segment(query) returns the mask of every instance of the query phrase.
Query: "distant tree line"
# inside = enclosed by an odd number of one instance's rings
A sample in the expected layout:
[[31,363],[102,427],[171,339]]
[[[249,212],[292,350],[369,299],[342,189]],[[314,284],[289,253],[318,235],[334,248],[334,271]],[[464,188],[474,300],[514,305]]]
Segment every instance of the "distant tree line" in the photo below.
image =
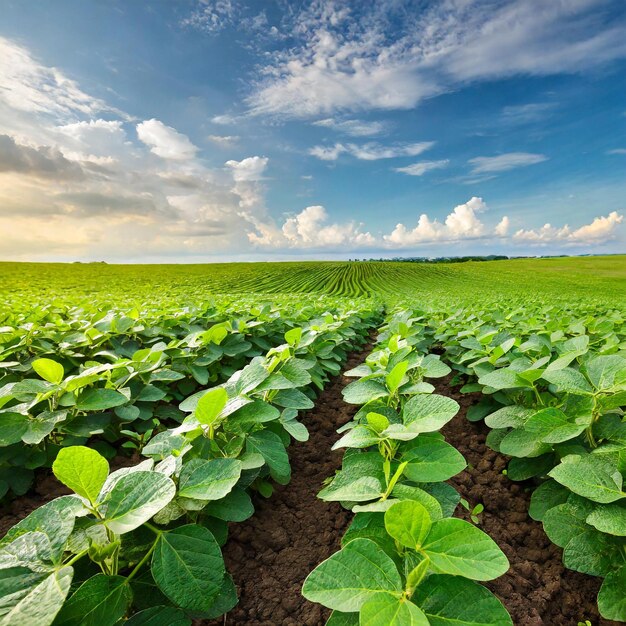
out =
[[504,255],[490,255],[482,256],[474,255],[466,256],[432,257],[406,257],[378,258],[348,259],[348,261],[381,262],[399,262],[422,263],[462,263],[472,261],[478,262],[487,261],[492,261],[529,258],[557,258],[566,257],[570,255],[559,255],[525,256],[518,256],[512,257]]

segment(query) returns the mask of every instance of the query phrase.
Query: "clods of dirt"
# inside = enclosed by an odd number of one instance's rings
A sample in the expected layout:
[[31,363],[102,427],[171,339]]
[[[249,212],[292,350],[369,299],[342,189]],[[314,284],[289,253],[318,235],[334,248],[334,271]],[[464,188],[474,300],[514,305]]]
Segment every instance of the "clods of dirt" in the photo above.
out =
[[[469,422],[466,418],[467,409],[481,399],[481,393],[461,394],[456,387],[451,387],[449,377],[437,383],[436,392],[454,398],[461,406],[460,412],[442,431],[447,441],[464,455],[469,467],[449,481],[469,503],[470,508],[481,502],[485,511],[479,515],[479,525],[500,547],[509,559],[511,565],[508,572],[496,580],[485,583],[500,599],[508,610],[516,626],[573,626],[588,619],[595,626],[619,626],[617,622],[600,618],[597,607],[597,595],[602,579],[567,570],[562,563],[562,550],[550,542],[543,530],[542,524],[533,520],[528,514],[533,483],[515,483],[501,473],[508,463],[508,458],[490,449],[485,442],[489,429],[483,422]],[[459,506],[456,514],[469,519],[469,513]]]
[[[341,466],[343,451],[330,451],[338,437],[337,428],[351,420],[358,407],[346,404],[340,391],[353,380],[339,375],[330,382],[317,399],[315,407],[303,415],[301,420],[309,429],[310,437],[307,442],[293,442],[289,449],[292,468],[292,479],[288,485],[276,487],[270,499],[255,498],[255,514],[245,522],[231,525],[229,539],[223,549],[227,570],[232,574],[238,590],[239,604],[227,615],[208,624],[263,626],[316,626],[324,624],[329,614],[328,610],[303,598],[300,591],[305,578],[318,564],[340,548],[340,541],[353,515],[335,502],[324,502],[316,497],[324,481]],[[345,370],[360,364],[372,348],[367,345],[362,351],[350,357]]]

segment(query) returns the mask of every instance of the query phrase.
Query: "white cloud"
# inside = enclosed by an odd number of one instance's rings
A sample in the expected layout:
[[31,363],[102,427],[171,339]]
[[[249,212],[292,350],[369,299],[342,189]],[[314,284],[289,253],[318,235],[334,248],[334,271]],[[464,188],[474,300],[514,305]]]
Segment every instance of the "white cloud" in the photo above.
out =
[[240,137],[233,135],[208,135],[207,138],[208,140],[217,145],[224,148],[231,147],[239,141]]
[[275,115],[290,118],[304,118],[344,111],[410,109],[426,98],[452,90],[468,83],[522,75],[545,76],[566,73],[578,73],[626,56],[626,42],[623,19],[612,15],[605,0],[576,0],[572,2],[546,2],[542,0],[446,0],[417,11],[405,2],[356,3],[312,2],[287,24],[296,43],[270,54],[270,61],[261,70],[262,77],[247,100],[251,113]]
[[151,152],[164,159],[181,160],[186,160],[194,158],[198,150],[185,134],[180,133],[173,128],[154,118],[139,123],[136,128],[138,137],[143,143],[150,147]]
[[538,244],[561,243],[576,245],[603,243],[610,240],[615,236],[618,225],[623,222],[623,215],[614,210],[606,216],[598,216],[590,223],[573,230],[567,224],[561,227],[554,227],[548,223],[538,229],[520,229],[513,236],[514,241]]
[[546,155],[521,152],[512,152],[490,157],[483,156],[472,158],[468,162],[472,167],[471,174],[489,173],[500,172],[531,165],[539,163],[547,160]]
[[554,111],[556,104],[551,102],[542,102],[538,103],[529,103],[521,105],[515,105],[503,107],[501,119],[503,123],[510,125],[522,125],[542,121],[551,115]]
[[328,128],[355,137],[363,137],[380,135],[388,130],[389,124],[385,122],[377,121],[366,121],[354,119],[342,120],[338,120],[331,118],[326,118],[312,123],[316,126]]
[[501,220],[497,225],[494,230],[495,235],[499,237],[506,237],[508,233],[510,226],[510,220],[508,216],[504,216]]
[[608,151],[607,154],[612,155],[626,155],[626,148],[619,148],[617,149],[613,149]]
[[404,167],[394,168],[394,171],[413,176],[421,176],[431,170],[445,168],[449,163],[449,159],[442,159],[444,160],[426,161],[422,161]]
[[241,161],[231,160],[227,161],[225,165],[232,170],[233,178],[236,182],[247,181],[257,181],[262,179],[262,176],[267,166],[269,159],[265,157],[254,156],[246,158]]
[[280,229],[268,221],[263,222],[252,218],[248,215],[242,215],[255,226],[255,231],[248,234],[250,242],[256,245],[266,247],[315,249],[320,248],[358,248],[372,246],[375,242],[374,237],[368,232],[361,232],[361,226],[353,222],[327,224],[328,216],[324,207],[319,205],[307,207],[295,216],[287,219]]
[[64,119],[73,117],[77,114],[92,115],[100,111],[114,110],[99,99],[87,94],[79,88],[78,84],[56,68],[44,66],[37,61],[26,48],[8,39],[0,37],[0,100],[14,110],[32,113],[54,115]]
[[237,13],[236,6],[231,0],[200,0],[195,8],[188,17],[184,18],[180,23],[182,27],[188,27],[209,34],[214,34],[233,24],[233,21]]
[[397,224],[395,228],[390,234],[383,237],[386,246],[392,248],[399,248],[410,247],[420,243],[429,243],[439,241],[456,241],[464,239],[473,239],[482,237],[485,233],[485,227],[477,215],[486,210],[487,206],[481,197],[473,197],[467,202],[455,207],[453,211],[448,215],[443,223],[436,220],[431,220],[426,213],[421,215],[416,226],[412,230],[401,223]]
[[309,154],[323,160],[331,161],[337,159],[341,154],[346,153],[351,155],[360,160],[364,160],[368,161],[401,157],[406,156],[416,156],[427,150],[433,146],[435,142],[430,142],[406,143],[402,143],[386,146],[371,142],[364,144],[347,144],[337,143],[333,146],[315,146],[309,150]]
[[239,207],[248,212],[253,210],[258,211],[263,208],[264,189],[260,183],[263,179],[263,175],[270,159],[266,157],[252,156],[239,161],[233,160],[226,161],[225,165],[231,172],[234,183],[232,190],[239,198]]

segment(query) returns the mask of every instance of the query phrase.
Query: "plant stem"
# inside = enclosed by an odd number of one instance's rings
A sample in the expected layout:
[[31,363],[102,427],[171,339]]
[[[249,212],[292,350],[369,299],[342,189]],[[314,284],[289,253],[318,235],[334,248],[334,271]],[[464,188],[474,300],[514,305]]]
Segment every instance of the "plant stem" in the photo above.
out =
[[[147,561],[152,554],[156,547],[159,537],[154,542],[151,547],[140,561],[139,561],[135,567],[127,577],[127,582],[130,581]],[[161,534],[159,530],[159,535]]]

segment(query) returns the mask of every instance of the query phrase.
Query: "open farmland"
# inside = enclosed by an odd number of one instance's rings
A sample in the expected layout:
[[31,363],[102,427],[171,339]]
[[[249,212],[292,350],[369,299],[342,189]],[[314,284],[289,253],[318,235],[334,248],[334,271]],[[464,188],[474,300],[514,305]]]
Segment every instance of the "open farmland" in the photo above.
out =
[[477,626],[611,624],[626,620],[626,255],[459,263],[331,262],[247,263],[204,265],[0,264],[0,493],[2,501],[0,552],[0,625],[100,625],[281,624]]

